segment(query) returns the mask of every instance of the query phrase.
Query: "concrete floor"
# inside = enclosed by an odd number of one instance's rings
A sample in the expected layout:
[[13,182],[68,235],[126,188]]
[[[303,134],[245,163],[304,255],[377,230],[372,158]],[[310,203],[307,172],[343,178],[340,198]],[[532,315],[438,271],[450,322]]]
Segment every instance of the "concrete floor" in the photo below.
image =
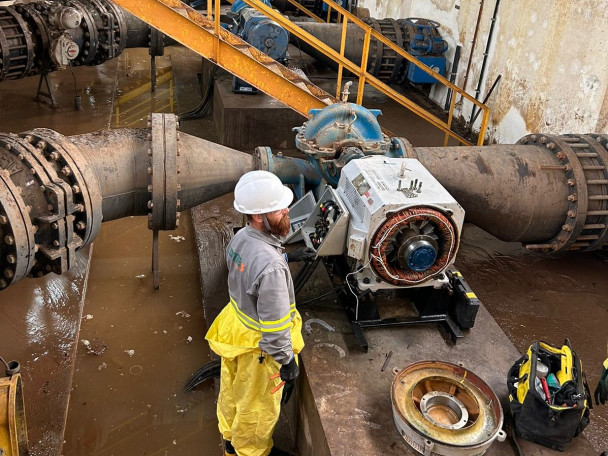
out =
[[[337,329],[330,334],[314,325],[303,354],[308,381],[303,383],[302,402],[309,390],[316,411],[306,419],[286,415],[287,430],[295,430],[296,440],[307,442],[306,435],[316,438],[300,448],[302,455],[312,446],[314,454],[412,454],[397,432],[391,420],[388,394],[392,373],[379,371],[387,352],[393,351],[390,367],[403,367],[413,361],[431,358],[463,363],[493,387],[504,403],[506,370],[531,341],[542,339],[558,344],[567,335],[584,361],[592,387],[596,383],[605,348],[608,313],[606,275],[608,265],[592,255],[570,256],[563,260],[546,260],[530,255],[517,244],[504,244],[471,226],[465,231],[463,245],[457,264],[484,304],[475,327],[454,347],[446,343],[436,327],[366,331],[371,347],[367,355],[357,348],[344,315],[330,297],[301,309],[305,319],[321,317]],[[69,275],[24,281],[0,295],[0,353],[23,362],[29,431],[34,455],[60,455],[63,438],[61,423],[65,417],[79,327],[86,289],[89,255],[83,250],[78,265]],[[3,130],[15,132],[37,127],[49,127],[66,134],[84,133],[107,126],[112,115],[118,61],[100,67],[79,69],[80,88],[90,87],[81,113],[72,111],[73,85],[70,73],[54,76],[61,106],[57,111],[30,101],[37,81],[28,80],[3,82],[0,88],[0,102]],[[226,302],[221,247],[231,237],[231,227],[240,222],[226,201],[208,203],[193,214],[201,269],[202,297],[183,297],[203,303],[205,319],[213,318],[210,302],[217,308]],[[397,134],[408,138],[415,145],[439,145],[443,138],[434,131],[427,131],[415,120],[370,91],[370,102],[384,111],[381,122]],[[190,109],[197,101],[192,95],[197,83],[192,74],[200,64],[200,58],[187,52],[171,54],[175,88],[187,87],[190,95],[178,101],[179,108]],[[605,409],[595,409],[586,435],[590,441],[578,437],[566,454],[596,454],[608,440],[608,415]],[[71,454],[139,454],[134,447],[80,447],[74,429],[66,434]],[[204,360],[203,315],[199,315],[201,327],[190,349],[197,349],[193,364],[172,366],[176,381],[188,379],[193,365]],[[170,426],[162,441],[149,454],[195,454],[200,448],[178,448],[171,440],[182,438]],[[104,386],[106,372],[99,373],[97,359],[83,358],[91,376],[75,383],[92,383],[89,395]],[[182,130],[212,139],[218,136],[210,119],[183,123]],[[202,416],[212,421],[213,403],[211,399],[190,407],[184,416]],[[133,387],[112,387],[116,390],[110,399],[120,411],[130,399]],[[145,373],[155,376],[154,356],[137,361]],[[204,454],[219,454],[219,436],[209,429],[210,449]],[[555,453],[528,443],[524,454],[542,455]],[[82,427],[75,410],[89,408],[78,401],[72,404],[74,428]],[[511,454],[508,444],[495,444],[488,454]],[[104,435],[106,440],[114,435],[88,422],[94,436]],[[127,120],[135,125],[148,114],[144,108],[142,116]],[[115,305],[121,308],[130,303],[125,295]],[[123,353],[121,342],[116,341],[115,354]],[[300,302],[319,296],[311,291]],[[316,279],[320,285],[326,280],[320,271]],[[87,411],[81,418],[94,417],[96,412]],[[344,358],[336,348],[323,344],[333,344],[344,350]],[[125,241],[113,236],[109,241],[118,244]],[[156,99],[144,106],[156,109]],[[127,318],[141,318],[137,310]],[[166,400],[165,391],[154,400]],[[131,369],[127,357],[120,362]],[[104,403],[103,395],[91,399]]]

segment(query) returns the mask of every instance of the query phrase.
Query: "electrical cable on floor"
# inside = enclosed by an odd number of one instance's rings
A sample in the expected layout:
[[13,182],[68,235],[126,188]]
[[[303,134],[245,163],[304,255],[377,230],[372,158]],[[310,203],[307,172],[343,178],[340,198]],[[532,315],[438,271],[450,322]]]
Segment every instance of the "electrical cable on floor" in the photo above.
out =
[[70,61],[68,65],[69,68],[73,79],[75,92],[74,103],[75,109],[79,110],[82,109],[82,102],[81,97],[78,92],[76,78],[74,73],[73,70],[72,62]]
[[334,293],[337,295],[344,291],[338,286],[336,287],[335,287],[331,290],[327,292],[320,295],[297,304],[297,307],[300,308],[304,307],[315,302],[324,298]]
[[358,294],[353,290],[348,280],[348,277],[361,271],[370,264],[371,260],[371,258],[366,264],[362,266],[358,269],[349,273],[345,275],[345,281],[351,293],[352,293],[356,300],[355,316],[355,320],[358,320],[358,316],[359,302]]
[[303,263],[305,263],[297,272],[294,276],[293,283],[294,281],[294,292],[296,296],[306,283],[316,268],[320,261],[320,257],[317,257],[313,262],[307,261]]
[[7,371],[8,369],[9,371],[9,366],[7,362],[0,356],[0,363],[1,361],[3,365],[4,363],[4,365]]
[[207,116],[211,112],[213,96],[213,91],[214,83],[218,67],[216,64],[211,71],[209,77],[209,81],[202,98],[200,103],[194,109],[177,115],[179,121],[186,120],[191,120],[201,118]]

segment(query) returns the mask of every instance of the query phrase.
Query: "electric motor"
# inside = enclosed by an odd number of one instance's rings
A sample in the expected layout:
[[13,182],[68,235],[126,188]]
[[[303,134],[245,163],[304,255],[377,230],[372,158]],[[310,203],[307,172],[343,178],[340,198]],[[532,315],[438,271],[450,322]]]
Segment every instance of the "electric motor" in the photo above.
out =
[[339,196],[349,213],[349,224],[346,239],[346,253],[356,264],[354,274],[360,288],[375,290],[388,288],[439,285],[446,280],[441,274],[455,260],[464,218],[464,210],[456,201],[417,160],[379,156],[371,156],[364,159],[351,160],[342,171],[337,190]]

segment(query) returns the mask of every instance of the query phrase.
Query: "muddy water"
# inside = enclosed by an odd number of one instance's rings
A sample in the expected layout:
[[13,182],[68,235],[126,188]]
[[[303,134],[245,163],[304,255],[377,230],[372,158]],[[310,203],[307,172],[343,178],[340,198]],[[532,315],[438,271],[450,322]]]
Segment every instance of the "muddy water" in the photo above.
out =
[[206,455],[221,454],[214,405],[215,394],[210,383],[191,393],[184,392],[183,387],[192,372],[209,360],[208,346],[204,341],[204,326],[198,267],[189,213],[177,231],[160,234],[161,285],[159,292],[153,293],[150,268],[151,238],[145,217],[129,218],[104,224],[95,244],[83,315],[73,386],[70,402],[63,455]]
[[[582,360],[592,391],[597,384],[601,370],[601,364],[607,355],[608,329],[608,263],[603,261],[595,254],[569,254],[553,259],[544,258],[528,252],[516,243],[503,243],[472,225],[467,225],[457,264],[475,292],[519,351],[524,353],[530,344],[538,339],[560,346],[566,337],[570,339],[574,349]],[[598,451],[608,450],[608,406],[599,406],[592,411],[591,423],[584,433]]]
[[[104,224],[95,244],[83,315],[73,388],[71,396],[63,455],[200,455],[221,454],[215,407],[215,394],[210,383],[189,394],[182,389],[192,373],[209,359],[208,345],[204,341],[204,324],[198,263],[189,213],[185,213],[178,230],[160,233],[161,288],[159,292],[153,293],[150,269],[152,236],[145,218],[129,218]],[[118,84],[111,122],[111,127],[145,127],[149,112],[176,112],[173,59],[183,53],[184,49],[176,49],[157,59],[157,89],[150,92],[149,56],[146,49],[133,49],[121,56],[118,66]]]

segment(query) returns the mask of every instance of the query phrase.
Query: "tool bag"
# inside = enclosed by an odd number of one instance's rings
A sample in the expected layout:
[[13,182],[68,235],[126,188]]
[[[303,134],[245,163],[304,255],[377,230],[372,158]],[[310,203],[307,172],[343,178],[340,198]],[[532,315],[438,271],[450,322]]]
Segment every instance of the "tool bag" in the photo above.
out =
[[[589,423],[589,408],[592,407],[590,391],[582,367],[582,363],[571,347],[567,338],[562,347],[555,347],[541,341],[532,344],[525,355],[514,364],[509,371],[507,379],[510,407],[514,422],[516,434],[522,438],[559,451],[564,451],[566,444],[583,431]],[[539,361],[549,368],[547,374],[552,382],[552,388],[549,389],[545,378],[537,375]],[[549,392],[548,398],[545,391]]]

